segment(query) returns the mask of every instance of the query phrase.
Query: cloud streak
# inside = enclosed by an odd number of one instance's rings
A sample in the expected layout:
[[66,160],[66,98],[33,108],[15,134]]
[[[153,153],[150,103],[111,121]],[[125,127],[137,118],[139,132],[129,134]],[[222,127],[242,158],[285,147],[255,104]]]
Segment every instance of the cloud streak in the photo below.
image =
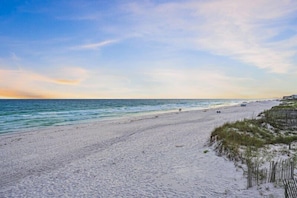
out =
[[201,50],[205,51],[218,55],[226,56],[247,64],[276,73],[289,73],[295,66],[292,62],[292,57],[297,53],[296,48],[288,47],[288,39],[286,38],[281,42],[276,42],[273,38],[283,33],[283,31],[292,28],[288,23],[294,19],[292,14],[297,11],[297,2],[290,0],[285,1],[269,0],[261,0],[253,2],[244,1],[222,0],[213,0],[211,1],[190,1],[179,3],[170,3],[156,4],[150,3],[144,4],[136,3],[132,3],[125,7],[125,10],[130,13],[131,18],[136,18],[133,23],[131,28],[145,39],[151,39],[172,45],[175,49],[182,48]]
[[49,94],[40,94],[42,93],[37,94],[30,91],[24,91],[16,89],[4,89],[0,88],[0,97],[3,98],[15,98],[30,99],[34,99],[38,98],[39,99],[43,99],[54,98],[54,96]]
[[93,43],[77,46],[70,49],[77,50],[96,50],[101,48],[115,43],[119,41],[117,40],[105,40],[105,41],[94,43]]
[[55,82],[58,84],[75,85],[76,85],[80,83],[82,81],[80,80],[76,80],[62,79],[56,79],[52,81]]
[[240,95],[241,84],[245,83],[250,82],[250,79],[245,78],[231,77],[222,72],[214,70],[210,70],[194,69],[190,70],[174,69],[156,69],[146,74],[151,79],[159,86],[154,87],[155,91],[162,95],[163,90],[167,90],[167,94],[173,99],[177,94],[181,96],[186,96],[192,98],[217,98],[222,97],[227,98],[231,96],[232,94],[237,93],[237,97],[243,97],[243,95]]
[[86,77],[87,73],[84,69],[76,68],[72,68],[67,67],[59,70],[64,74],[60,75],[57,74],[52,77],[41,74],[35,72],[23,70],[0,70],[0,97],[11,98],[50,98],[59,97],[67,95],[66,93],[59,93],[51,89],[53,87],[68,86],[76,86],[80,84]]

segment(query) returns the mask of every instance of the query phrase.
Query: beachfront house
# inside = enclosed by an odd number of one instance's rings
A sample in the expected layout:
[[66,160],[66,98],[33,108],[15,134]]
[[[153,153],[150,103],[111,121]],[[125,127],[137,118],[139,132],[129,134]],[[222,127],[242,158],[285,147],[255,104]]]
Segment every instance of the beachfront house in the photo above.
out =
[[284,96],[283,99],[286,100],[297,100],[297,94],[293,94],[295,95],[288,96]]

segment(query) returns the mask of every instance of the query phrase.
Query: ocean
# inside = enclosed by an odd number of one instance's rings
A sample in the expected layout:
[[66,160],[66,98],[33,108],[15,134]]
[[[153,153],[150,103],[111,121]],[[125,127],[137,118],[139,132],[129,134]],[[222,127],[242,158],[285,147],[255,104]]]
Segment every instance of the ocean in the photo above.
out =
[[27,131],[25,130],[36,129],[49,126],[68,125],[88,122],[96,120],[97,121],[117,118],[134,115],[140,115],[165,112],[178,111],[178,109],[187,110],[194,110],[211,108],[221,106],[226,106],[239,104],[248,100],[228,99],[45,99],[14,99],[12,100],[0,99],[0,134],[12,132]]

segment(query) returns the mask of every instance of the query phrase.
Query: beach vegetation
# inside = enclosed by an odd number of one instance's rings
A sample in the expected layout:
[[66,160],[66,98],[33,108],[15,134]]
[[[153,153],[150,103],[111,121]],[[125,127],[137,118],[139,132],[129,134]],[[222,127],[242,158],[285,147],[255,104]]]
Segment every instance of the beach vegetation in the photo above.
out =
[[297,105],[297,101],[290,101],[274,107],[261,113],[257,118],[238,121],[231,123],[226,123],[223,125],[214,129],[210,137],[210,145],[213,145],[218,154],[227,156],[231,160],[247,162],[252,158],[255,159],[260,149],[262,151],[268,145],[276,145],[280,144],[288,146],[287,147],[290,151],[293,142],[297,142],[297,135],[296,131],[297,125],[297,113],[296,109]]
[[294,177],[294,170],[297,164],[297,101],[289,101],[265,111],[259,114],[256,118],[243,120],[225,124],[214,129],[211,134],[209,142],[210,144],[219,156],[224,156],[233,161],[234,161],[236,166],[242,168],[247,178],[247,186],[248,188],[268,182],[272,182],[275,183],[284,179],[289,179]]

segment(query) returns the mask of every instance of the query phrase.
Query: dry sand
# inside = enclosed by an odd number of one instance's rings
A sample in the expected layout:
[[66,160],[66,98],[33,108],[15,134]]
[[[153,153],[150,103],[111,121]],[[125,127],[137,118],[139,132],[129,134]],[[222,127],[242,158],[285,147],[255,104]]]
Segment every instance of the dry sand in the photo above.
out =
[[278,101],[263,101],[250,103],[245,107],[236,106],[218,108],[222,113],[216,113],[217,109],[210,109],[206,111],[189,111],[137,117],[90,123],[81,125],[77,125],[54,127],[22,133],[6,134],[0,136],[0,197],[261,197],[260,193],[276,197],[284,195],[282,189],[270,189],[265,191],[254,188],[246,190],[246,180],[241,169],[236,168],[233,163],[215,154],[206,144],[212,130],[226,122],[255,117],[264,110],[278,104]]

